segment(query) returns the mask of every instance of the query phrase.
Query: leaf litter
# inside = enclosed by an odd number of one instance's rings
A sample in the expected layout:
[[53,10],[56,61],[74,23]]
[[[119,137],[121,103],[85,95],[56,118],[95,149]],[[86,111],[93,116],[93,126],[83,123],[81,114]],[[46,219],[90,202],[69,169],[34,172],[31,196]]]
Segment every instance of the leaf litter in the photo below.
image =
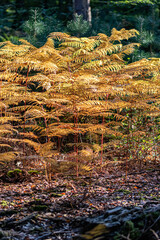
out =
[[[160,178],[159,173],[159,169],[152,171],[147,171],[120,176],[111,174],[110,176],[102,173],[91,178],[89,177],[81,177],[77,178],[73,176],[63,177],[56,178],[49,182],[42,178],[33,177],[30,182],[26,181],[21,183],[8,183],[0,182],[0,236],[4,239],[12,239],[17,240],[21,239],[25,240],[56,239],[88,239],[86,238],[80,238],[79,234],[84,226],[86,219],[99,216],[109,209],[113,209],[117,207],[125,208],[132,207],[130,208],[139,207],[144,208],[147,206],[160,204],[160,186],[159,182]],[[97,239],[93,237],[89,239]]]

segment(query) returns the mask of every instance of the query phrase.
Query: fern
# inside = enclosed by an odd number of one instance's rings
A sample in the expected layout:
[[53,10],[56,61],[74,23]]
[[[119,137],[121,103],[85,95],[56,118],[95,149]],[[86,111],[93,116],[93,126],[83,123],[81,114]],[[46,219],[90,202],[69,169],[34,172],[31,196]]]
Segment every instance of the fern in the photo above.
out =
[[[123,46],[123,41],[135,36],[139,33],[135,30],[128,30],[122,29],[119,31],[113,29],[110,37],[101,33],[97,36],[86,38],[72,37],[65,33],[51,33],[46,43],[41,48],[36,48],[25,40],[21,40],[21,45],[14,45],[9,42],[3,43],[0,47],[0,77],[1,81],[0,104],[0,121],[1,125],[0,130],[1,149],[7,149],[8,157],[8,161],[13,161],[17,158],[22,157],[25,163],[25,157],[33,159],[35,155],[40,158],[48,174],[55,167],[55,171],[74,170],[80,170],[88,172],[92,170],[92,166],[87,167],[96,157],[103,156],[103,152],[108,152],[111,147],[115,148],[128,137],[131,135],[129,128],[132,122],[138,122],[137,118],[141,116],[145,118],[155,118],[157,122],[159,114],[159,103],[160,84],[159,79],[160,60],[155,58],[149,59],[143,59],[137,62],[126,65],[124,59],[125,55],[130,54],[138,44],[134,43]],[[71,153],[67,152],[65,160],[58,160],[58,152],[70,150],[75,152]],[[142,136],[145,132],[142,126],[140,130],[137,125],[135,132],[132,132],[132,136]],[[59,40],[60,45],[55,48],[53,39]],[[3,151],[0,160],[4,156],[7,162],[7,156]],[[17,152],[15,148],[15,142],[19,148]],[[99,163],[103,162],[98,159]],[[130,117],[132,111],[132,117]]]

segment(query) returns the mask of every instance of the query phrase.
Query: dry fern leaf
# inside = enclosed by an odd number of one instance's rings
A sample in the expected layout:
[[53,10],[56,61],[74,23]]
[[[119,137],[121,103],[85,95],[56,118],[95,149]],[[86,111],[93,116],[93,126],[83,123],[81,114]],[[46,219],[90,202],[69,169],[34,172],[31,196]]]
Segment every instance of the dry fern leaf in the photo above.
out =
[[122,44],[115,44],[117,45],[107,46],[106,46],[102,48],[95,50],[95,54],[100,57],[105,56],[109,54],[112,54],[121,50],[122,48]]
[[82,67],[79,68],[81,69],[92,69],[92,68],[96,69],[104,65],[103,61],[101,60],[95,60],[97,61],[93,61],[89,63],[85,63]]
[[10,58],[10,59],[17,56],[22,56],[29,52],[30,50],[30,46],[28,45],[16,45],[12,43],[9,41],[5,42],[5,45],[0,48],[0,54],[1,56],[5,56],[5,58]]
[[1,164],[5,164],[6,162],[13,161],[15,160],[17,156],[17,152],[13,152],[9,151],[11,152],[0,153],[0,162]]
[[47,114],[43,111],[41,111],[37,109],[29,109],[31,110],[27,110],[24,115],[26,118],[34,119],[35,118],[42,118],[40,117],[44,118],[46,115]]
[[18,117],[10,116],[8,117],[4,116],[6,117],[1,117],[0,120],[0,124],[3,124],[8,123],[13,121],[17,122],[22,120],[18,119],[16,118]]
[[23,138],[28,138],[31,139],[29,138],[34,139],[38,139],[38,135],[37,137],[33,132],[20,132],[19,135],[25,137]]
[[1,144],[0,142],[0,148],[11,148],[13,147],[8,144]]
[[49,34],[49,37],[52,38],[57,39],[61,41],[63,41],[67,39],[67,38],[71,38],[69,37],[71,36],[65,33],[59,32],[53,32]]
[[79,41],[72,41],[74,42],[71,41],[69,42],[65,42],[61,43],[61,46],[64,47],[64,46],[67,47],[79,48],[83,48],[84,47],[84,43],[83,43]]
[[114,28],[113,28],[111,32],[111,37],[110,35],[109,40],[115,42],[113,41],[118,41],[120,42],[125,39],[127,40],[132,37],[136,37],[134,36],[139,35],[139,32],[136,30],[135,29],[127,30],[124,28],[119,31]]
[[[41,66],[38,67],[37,65],[38,69],[39,69],[45,72],[46,73],[55,73],[59,70],[58,69],[57,65],[53,63],[48,61],[49,62],[44,62],[41,64]],[[43,64],[43,67],[42,65]],[[35,69],[36,71],[36,68]]]

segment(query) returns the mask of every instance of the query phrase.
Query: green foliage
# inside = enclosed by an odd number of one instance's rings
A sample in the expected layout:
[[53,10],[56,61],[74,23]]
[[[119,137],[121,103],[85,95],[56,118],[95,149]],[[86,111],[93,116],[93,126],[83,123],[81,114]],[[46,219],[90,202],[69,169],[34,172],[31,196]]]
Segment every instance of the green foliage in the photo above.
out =
[[134,240],[138,239],[141,235],[141,230],[140,232],[139,228],[135,227],[135,226],[134,222],[130,221],[126,221],[123,226],[121,232],[123,233],[121,234],[118,233],[117,236],[114,237],[114,240],[121,240],[121,239],[126,237],[124,236],[129,236],[129,239]]
[[20,169],[13,169],[15,170],[11,170],[7,172],[7,176],[11,178],[16,177],[14,176],[18,175],[22,173],[22,170]]
[[89,21],[83,20],[83,16],[81,15],[75,14],[74,19],[74,20],[69,21],[67,24],[67,29],[69,33],[73,35],[78,37],[83,36],[88,32],[91,27],[89,23],[87,22]]
[[12,30],[14,20],[15,16],[15,11],[12,9],[10,4],[6,4],[5,6],[0,6],[0,34],[4,32],[8,32]]
[[25,21],[22,26],[23,31],[26,33],[26,37],[29,42],[38,47],[44,44],[49,33],[53,31],[60,31],[64,28],[63,27],[62,23],[58,20],[57,19],[57,15],[50,10],[44,10],[40,9],[36,8],[37,9],[31,9],[30,12],[29,20]]
[[97,5],[93,5],[92,14],[92,35],[99,33],[97,32],[102,32],[108,35],[114,27],[119,30],[119,29],[124,28],[128,29],[133,28],[137,29],[140,33],[136,41],[138,41],[141,45],[140,49],[132,54],[127,61],[137,61],[143,58],[154,57],[160,57],[160,36],[159,29],[160,25],[159,14],[159,1],[134,1],[108,1],[108,4]]
[[37,1],[30,2],[26,1],[24,3],[24,7],[17,5],[15,0],[8,4],[0,6],[1,26],[0,31],[1,41],[11,40],[14,43],[18,43],[16,38],[25,37],[29,42],[38,47],[44,44],[50,32],[66,32],[66,31],[75,36],[83,36],[96,35],[100,32],[110,35],[112,28],[120,29],[123,28],[129,29],[134,28],[140,32],[140,37],[138,37],[138,41],[141,45],[140,51],[131,55],[126,61],[134,61],[149,57],[159,57],[160,48],[159,19],[160,12],[159,11],[159,1],[155,0],[135,0],[107,1],[107,3],[97,3],[100,1],[91,1],[92,13],[92,24],[91,26],[79,16],[76,16],[75,19],[70,21],[72,18],[72,1],[62,1],[61,3],[57,1],[53,3],[51,1],[42,4],[38,4]]
[[30,15],[29,20],[24,23],[23,26],[24,31],[29,35],[27,36],[34,36],[32,37],[36,38],[38,34],[39,35],[43,33],[45,28],[45,26],[42,20],[40,10],[36,9],[32,10],[30,10]]
[[49,207],[46,205],[33,205],[31,208],[32,211],[44,211]]
[[38,175],[39,173],[39,171],[35,170],[30,170],[27,172],[31,175]]
[[5,32],[1,35],[3,36],[0,36],[0,41],[5,42],[5,41],[9,41],[15,44],[19,44],[19,37],[10,35],[8,36]]

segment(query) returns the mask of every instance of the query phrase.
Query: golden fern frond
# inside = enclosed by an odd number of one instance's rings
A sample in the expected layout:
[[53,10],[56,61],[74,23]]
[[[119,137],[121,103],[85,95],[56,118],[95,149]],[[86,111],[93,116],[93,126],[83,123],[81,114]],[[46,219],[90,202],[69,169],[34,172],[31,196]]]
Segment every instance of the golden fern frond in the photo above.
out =
[[103,33],[98,33],[98,38],[103,41],[105,42],[109,42],[110,40],[108,36]]
[[128,55],[132,53],[133,53],[133,52],[135,49],[135,47],[140,47],[141,44],[137,43],[133,43],[126,45],[122,47],[122,53],[121,51],[122,57],[124,55]]
[[76,71],[82,64],[89,62],[93,60],[95,60],[95,56],[90,54],[80,54],[82,55],[73,56],[73,57],[70,61],[73,63],[71,64],[75,63],[73,66],[73,67]]
[[65,40],[66,38],[70,38],[70,35],[66,34],[67,33],[57,32],[53,32],[49,34],[49,37],[52,38],[57,39],[61,41]]
[[2,110],[7,108],[7,105],[1,101],[0,104],[0,106],[1,112]]
[[40,61],[50,61],[55,63],[61,61],[59,62],[64,61],[64,57],[61,56],[59,51],[54,48],[54,46],[52,46],[52,39],[47,39],[47,42],[41,47],[33,51],[26,56],[27,57],[30,59],[34,60],[36,59]]
[[89,52],[85,49],[81,48],[79,49],[73,53],[73,58],[77,57],[78,56],[85,55],[89,55]]
[[0,129],[0,136],[2,136],[8,134],[12,134],[12,131],[11,131],[7,129]]
[[96,84],[100,82],[100,79],[96,76],[92,74],[84,74],[82,75],[77,77],[76,80],[80,85],[83,84],[81,85],[85,85],[88,84],[86,85]]
[[25,79],[26,78],[22,75],[16,73],[12,73],[7,71],[3,71],[5,72],[0,73],[0,79],[3,80],[8,81],[6,82],[17,83],[22,83]]
[[34,71],[35,70],[38,70],[39,69],[46,73],[55,73],[59,70],[58,69],[57,65],[51,62],[47,61],[45,62],[43,62],[43,67],[42,64],[39,66],[37,64],[37,69],[35,65]]
[[8,144],[4,144],[0,143],[0,148],[11,148],[13,147]]
[[11,152],[0,153],[0,163],[3,164],[4,164],[10,161],[14,161],[15,160],[17,156],[17,152],[13,152],[9,151]]
[[60,104],[65,104],[65,105],[70,103],[72,102],[67,99],[63,98],[62,99],[58,98],[49,98],[51,99],[46,99],[45,103],[44,103],[47,107],[51,107],[60,106]]
[[113,28],[111,32],[111,37],[110,35],[109,40],[115,42],[113,41],[118,41],[120,42],[125,39],[127,39],[127,40],[132,37],[136,37],[134,36],[139,35],[139,32],[136,30],[135,29],[127,30],[123,28],[119,31],[114,28]]
[[[92,51],[99,46],[101,42],[99,40],[89,39],[89,41],[88,42],[84,42],[86,43],[84,47],[85,49],[86,50],[90,52]],[[83,39],[82,37],[81,40]]]
[[3,42],[0,42],[0,47],[1,47],[7,44],[7,41]]
[[32,132],[20,132],[19,135],[22,136],[23,136],[23,138],[35,139],[39,139],[37,138],[39,137]]
[[65,57],[65,56],[69,55],[70,56],[74,53],[75,49],[72,47],[66,47],[62,48],[62,47],[58,50],[60,50],[60,54]]
[[42,63],[39,61],[30,59],[27,57],[17,57],[17,59],[16,57],[10,65],[10,69],[13,71],[17,71],[17,69],[24,69],[22,68],[28,69],[29,66],[30,68],[31,70],[33,66],[33,70],[34,69],[34,65],[40,64],[39,65]]
[[105,127],[105,125],[99,124],[95,125],[91,125],[90,127],[85,128],[81,131],[83,131],[83,133],[87,132],[100,134],[105,133],[109,135],[119,136],[123,136],[121,135],[123,134],[117,131],[115,131]]
[[47,131],[50,137],[53,136],[57,136],[61,137],[65,135],[66,133],[66,135],[75,133],[74,124],[74,123],[57,122],[56,122],[54,123],[48,124]]
[[112,61],[116,61],[117,64],[119,62],[124,63],[124,59],[123,61],[121,53],[117,54],[112,54],[110,57],[111,62]]
[[27,57],[28,58],[16,58],[12,63],[10,67],[10,68],[12,71],[16,71],[19,67],[21,70],[25,68],[26,69],[38,71],[42,71],[46,73],[46,72],[51,73],[56,73],[56,72],[58,69],[57,65],[49,61],[46,61],[42,62],[35,59],[33,59],[33,60]]
[[154,95],[152,94],[159,95],[160,93],[160,82],[158,87],[158,83],[156,84],[155,84],[149,81],[140,80],[138,81],[130,82],[130,86],[126,87],[126,89],[128,89],[132,90],[137,93],[141,94],[142,93],[148,95]]
[[55,143],[53,142],[46,142],[48,143],[41,144],[41,147],[38,151],[38,152],[40,155],[41,156],[45,156],[50,157],[48,156],[52,153],[54,153],[53,148],[55,148]]
[[14,129],[12,125],[8,124],[4,124],[0,126],[0,136],[2,136],[8,134],[12,134],[13,132],[17,133],[19,132],[15,129]]
[[[82,165],[81,167],[80,165],[80,170],[83,170],[89,172],[93,170],[93,167],[92,166]],[[83,157],[85,157],[84,155]]]
[[[28,128],[33,130],[34,132],[39,134],[40,136],[44,131],[44,127],[38,126],[35,122],[34,126],[33,124],[25,124],[25,128],[27,129]],[[22,127],[24,128],[24,125],[21,125],[23,126],[19,126]]]
[[36,47],[34,46],[26,40],[24,39],[19,39],[19,42],[23,43],[19,46],[26,48],[27,49],[29,50],[25,53],[27,53],[36,49]]
[[46,115],[46,113],[45,112],[41,110],[40,112],[40,110],[31,108],[31,109],[26,111],[25,113],[25,117],[28,118],[32,119],[37,118],[42,118],[40,117],[44,118]]
[[30,48],[30,46],[28,45],[23,44],[21,45],[16,45],[12,43],[9,41],[7,41],[5,45],[0,48],[0,55],[5,57],[6,58],[10,58],[10,59],[17,56],[22,56],[27,53],[29,52]]
[[92,68],[96,69],[104,65],[103,61],[101,60],[98,60],[94,61],[89,62],[91,63],[86,63],[79,68],[81,69],[92,69]]
[[116,72],[122,68],[124,66],[122,64],[118,64],[116,61],[115,63],[109,64],[104,66],[103,70],[107,71],[111,71]]
[[111,141],[107,143],[105,143],[103,144],[103,148],[106,149],[109,147],[115,147],[120,144],[121,141],[119,140],[113,140],[115,141]]
[[143,75],[148,75],[146,74],[153,75],[153,73],[155,73],[159,72],[160,62],[160,61],[158,58],[156,61],[151,59],[150,60],[146,59],[142,59],[138,61],[127,65],[124,69],[123,72],[127,72],[135,76],[142,75],[143,72]]
[[[25,105],[25,104],[21,106],[15,106],[11,108],[10,107],[10,114],[14,114],[12,113],[11,112],[25,112],[27,110],[32,108],[32,106],[30,105]],[[9,104],[13,103],[13,100],[11,100],[7,102],[11,103]],[[17,119],[18,121],[18,116]],[[18,105],[18,102],[17,103]]]
[[[26,118],[27,119],[31,119],[29,120],[39,118],[51,119],[54,119],[58,121],[59,120],[58,117],[58,113],[55,113],[55,111],[47,112],[43,110],[35,109],[31,108],[31,109],[26,111],[24,115]],[[54,106],[50,104],[50,105],[48,104],[48,106]],[[56,106],[57,106],[57,104],[53,105]]]
[[7,64],[11,63],[11,61],[7,59],[3,58],[0,58],[0,63],[4,63]]
[[12,116],[7,117],[5,116],[6,117],[1,117],[0,120],[0,124],[4,124],[7,123],[14,121],[12,122],[17,122],[21,120],[16,117]]
[[24,39],[19,39],[18,41],[24,44],[29,46],[34,49],[36,49],[36,47],[31,44],[31,43]]
[[115,44],[117,45],[107,46],[106,46],[102,48],[95,50],[95,54],[99,57],[100,57],[104,56],[108,54],[112,54],[121,50],[122,48],[122,44]]
[[54,48],[54,42],[52,38],[47,38],[47,40],[45,44],[42,46],[45,47]]
[[138,109],[145,109],[147,112],[147,110],[150,111],[154,111],[158,112],[159,110],[159,108],[153,105],[148,104],[142,101],[138,101],[140,102],[133,103],[132,106],[133,108]]
[[50,80],[46,75],[40,74],[39,73],[33,76],[29,77],[27,81],[30,82],[30,81],[33,82],[31,81],[35,82],[39,82],[40,83],[44,81],[50,81]]
[[34,149],[37,153],[41,147],[41,144],[40,144],[29,139],[24,139],[20,141],[24,143],[25,143],[34,148]]
[[61,43],[62,48],[63,47],[67,47],[78,48],[82,48],[86,45],[85,44],[79,41],[72,41],[74,42],[71,41],[69,42],[65,42]]

